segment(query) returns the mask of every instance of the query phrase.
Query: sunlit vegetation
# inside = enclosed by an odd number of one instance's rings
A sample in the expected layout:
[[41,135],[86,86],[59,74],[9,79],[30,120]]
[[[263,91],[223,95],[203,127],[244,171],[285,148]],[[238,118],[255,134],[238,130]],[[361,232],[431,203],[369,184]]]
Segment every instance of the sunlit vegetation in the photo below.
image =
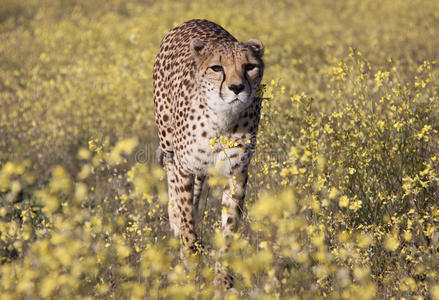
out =
[[[1,0],[0,9],[0,299],[80,299],[84,298],[139,299],[211,299],[215,297],[262,299],[290,298],[303,299],[439,299],[439,135],[439,60],[439,2],[434,0],[364,1],[169,1]],[[209,246],[210,255],[194,255],[190,271],[179,261],[179,241],[172,237],[167,218],[167,189],[164,171],[155,164],[154,153],[158,144],[153,117],[152,67],[162,37],[173,27],[191,18],[207,18],[222,25],[239,39],[260,38],[265,46],[264,104],[257,148],[252,164],[244,218],[227,257],[220,257],[217,250],[225,243],[218,230],[222,179],[213,175],[202,197],[199,234]],[[220,260],[234,272],[237,293],[225,293],[213,285],[213,260]]]

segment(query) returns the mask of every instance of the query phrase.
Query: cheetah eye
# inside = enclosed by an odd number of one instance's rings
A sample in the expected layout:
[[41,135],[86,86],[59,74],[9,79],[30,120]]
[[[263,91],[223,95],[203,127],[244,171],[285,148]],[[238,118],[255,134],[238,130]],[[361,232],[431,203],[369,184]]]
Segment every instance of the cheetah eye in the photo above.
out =
[[221,72],[223,71],[223,67],[219,65],[215,65],[210,67],[214,72]]
[[246,66],[245,64],[245,69],[246,71],[250,71],[257,67],[256,65],[252,64],[247,64]]

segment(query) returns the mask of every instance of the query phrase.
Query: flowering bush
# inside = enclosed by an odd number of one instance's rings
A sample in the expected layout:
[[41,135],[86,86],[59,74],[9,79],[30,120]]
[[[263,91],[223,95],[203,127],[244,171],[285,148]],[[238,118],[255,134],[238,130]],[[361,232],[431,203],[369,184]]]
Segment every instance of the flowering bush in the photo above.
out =
[[[27,1],[3,0],[0,6],[0,179],[0,293],[2,299],[41,298],[195,298],[210,299],[214,297],[264,299],[282,298],[383,299],[439,299],[439,186],[439,98],[439,67],[436,54],[439,47],[439,1],[370,1],[249,1],[138,1],[33,0]],[[213,172],[201,203],[199,234],[211,247],[209,254],[191,256],[192,268],[186,269],[178,258],[180,242],[172,237],[167,218],[167,190],[164,172],[153,161],[157,141],[153,116],[152,87],[152,66],[162,37],[173,27],[191,18],[207,18],[220,24],[242,41],[254,36],[264,41],[266,66],[263,107],[258,142],[251,169],[244,218],[228,254],[219,254],[224,241],[218,229],[222,180]],[[237,294],[224,292],[213,287],[213,260],[220,260],[235,273]],[[233,147],[233,143],[220,136],[211,142]]]

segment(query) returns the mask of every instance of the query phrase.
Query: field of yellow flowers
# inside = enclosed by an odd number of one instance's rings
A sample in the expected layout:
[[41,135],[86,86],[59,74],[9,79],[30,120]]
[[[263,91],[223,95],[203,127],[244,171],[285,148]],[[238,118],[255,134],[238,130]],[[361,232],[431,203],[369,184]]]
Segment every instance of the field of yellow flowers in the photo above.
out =
[[[1,0],[0,7],[0,299],[182,299],[186,298],[271,299],[439,299],[439,60],[439,2],[434,0],[269,1],[255,0],[195,1],[103,0]],[[212,177],[202,199],[199,231],[202,239],[212,247],[211,255],[193,256],[191,272],[179,261],[179,241],[172,237],[167,220],[167,190],[164,172],[154,162],[154,153],[158,143],[153,119],[152,68],[161,39],[173,27],[191,18],[207,18],[222,25],[240,40],[256,37],[265,43],[264,99],[258,144],[251,170],[244,218],[228,255],[215,254],[224,242],[218,230],[220,208],[221,178]],[[231,268],[235,277],[237,293],[225,293],[213,287],[213,261],[218,259]]]

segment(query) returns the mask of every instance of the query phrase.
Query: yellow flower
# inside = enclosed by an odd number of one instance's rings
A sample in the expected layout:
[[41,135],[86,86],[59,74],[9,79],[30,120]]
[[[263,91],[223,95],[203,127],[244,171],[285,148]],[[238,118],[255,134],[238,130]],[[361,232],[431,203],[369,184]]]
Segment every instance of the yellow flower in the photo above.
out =
[[344,195],[340,197],[339,202],[339,206],[343,208],[346,207],[348,207],[349,203],[349,198],[346,196]]
[[398,248],[400,243],[399,242],[398,238],[396,236],[389,234],[388,234],[385,239],[384,242],[384,247],[389,251],[394,251]]

